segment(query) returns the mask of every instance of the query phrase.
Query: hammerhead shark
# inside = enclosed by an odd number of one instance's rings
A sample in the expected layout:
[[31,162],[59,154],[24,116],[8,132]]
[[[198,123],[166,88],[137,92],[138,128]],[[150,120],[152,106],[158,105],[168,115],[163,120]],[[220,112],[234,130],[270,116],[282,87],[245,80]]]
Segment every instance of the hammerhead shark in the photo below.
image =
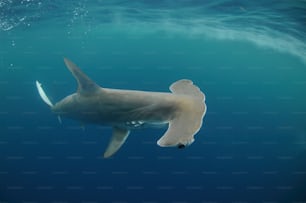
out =
[[174,147],[183,148],[193,143],[195,134],[200,130],[206,110],[205,97],[204,93],[190,80],[184,79],[175,82],[169,87],[172,93],[114,89],[104,88],[98,85],[82,72],[80,68],[68,59],[64,57],[64,62],[75,78],[78,84],[77,92],[69,95],[54,105],[47,96],[40,82],[36,80],[36,86],[40,96],[45,103],[50,106],[51,110],[60,117],[65,117],[80,121],[83,123],[89,123],[103,125],[109,125],[113,127],[112,136],[108,146],[104,154],[105,159],[109,157],[119,150],[126,140],[131,130],[144,127],[148,127],[157,125],[168,124],[168,128],[164,135],[156,143],[162,147]]

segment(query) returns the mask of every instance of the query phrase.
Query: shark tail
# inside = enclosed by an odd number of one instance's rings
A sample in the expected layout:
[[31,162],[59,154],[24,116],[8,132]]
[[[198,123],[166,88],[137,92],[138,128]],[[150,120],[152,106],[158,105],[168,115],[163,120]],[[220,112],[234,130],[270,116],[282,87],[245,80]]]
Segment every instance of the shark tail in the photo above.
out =
[[41,85],[42,84],[38,81],[36,81],[36,86],[39,94],[41,98],[45,103],[51,107],[52,107],[54,106],[50,100],[47,96]]

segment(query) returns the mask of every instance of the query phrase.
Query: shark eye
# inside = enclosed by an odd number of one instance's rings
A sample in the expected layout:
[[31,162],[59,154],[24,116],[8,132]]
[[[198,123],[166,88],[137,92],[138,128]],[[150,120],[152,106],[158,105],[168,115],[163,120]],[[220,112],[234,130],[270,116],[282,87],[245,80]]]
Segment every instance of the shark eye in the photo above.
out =
[[178,146],[179,149],[184,149],[186,146],[183,144],[179,143]]

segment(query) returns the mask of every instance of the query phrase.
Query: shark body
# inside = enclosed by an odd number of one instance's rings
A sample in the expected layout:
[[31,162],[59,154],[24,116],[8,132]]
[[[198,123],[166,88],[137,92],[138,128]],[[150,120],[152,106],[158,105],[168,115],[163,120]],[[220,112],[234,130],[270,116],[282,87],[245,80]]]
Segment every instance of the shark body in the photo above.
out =
[[201,128],[203,118],[206,112],[205,96],[198,87],[193,84],[192,81],[184,79],[173,83],[170,87],[171,93],[153,92],[130,90],[125,90],[102,88],[94,82],[87,76],[72,62],[64,57],[64,62],[78,82],[78,89],[76,93],[69,95],[54,105],[50,101],[42,88],[40,83],[36,80],[36,85],[39,93],[44,102],[51,107],[51,110],[61,117],[65,117],[80,121],[84,123],[92,123],[102,125],[108,125],[113,127],[112,137],[108,146],[104,154],[105,158],[109,157],[116,153],[124,143],[132,129],[169,123],[168,129],[162,137],[157,142],[158,145],[164,147],[176,146],[182,148],[191,144],[194,140],[194,136]]

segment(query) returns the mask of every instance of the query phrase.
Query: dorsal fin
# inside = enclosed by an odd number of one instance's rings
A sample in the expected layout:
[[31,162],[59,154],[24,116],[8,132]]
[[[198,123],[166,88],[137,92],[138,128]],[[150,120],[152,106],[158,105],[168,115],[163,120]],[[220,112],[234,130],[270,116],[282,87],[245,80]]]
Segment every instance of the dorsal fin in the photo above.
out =
[[77,92],[81,94],[89,94],[94,92],[101,88],[86,75],[81,71],[79,67],[76,66],[73,62],[66,58],[64,58],[64,61],[67,67],[71,72],[77,81],[78,85],[78,89]]

